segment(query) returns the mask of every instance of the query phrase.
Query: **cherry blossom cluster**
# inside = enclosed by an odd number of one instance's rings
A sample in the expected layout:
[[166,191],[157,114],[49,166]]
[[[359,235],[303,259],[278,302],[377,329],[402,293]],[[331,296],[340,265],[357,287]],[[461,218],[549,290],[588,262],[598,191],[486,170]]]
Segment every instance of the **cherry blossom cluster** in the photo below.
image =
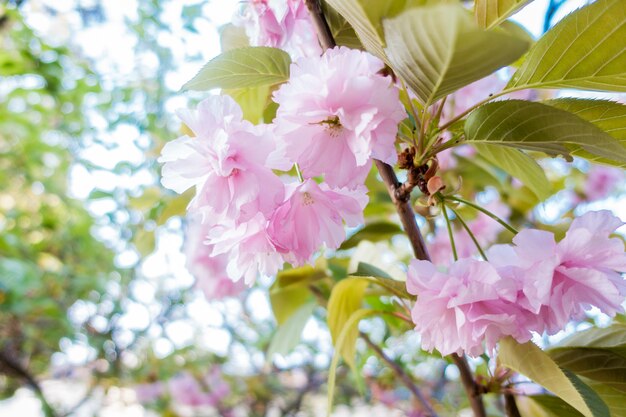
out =
[[297,58],[304,56],[320,56],[322,51],[316,36],[316,32],[311,21],[310,15],[303,0],[251,0],[244,3],[242,9],[234,18],[235,24],[244,28],[252,46],[264,46],[280,48],[288,52],[292,57]]
[[553,334],[561,330],[572,319],[581,319],[588,308],[595,307],[610,317],[623,310],[622,305],[626,296],[626,283],[620,272],[626,272],[626,256],[622,239],[609,237],[623,223],[608,211],[588,212],[573,221],[564,238],[558,244],[551,232],[529,229],[517,233],[512,245],[494,245],[487,253],[489,262],[466,258],[455,261],[445,273],[427,261],[412,261],[408,273],[407,290],[418,297],[412,311],[412,316],[417,331],[421,333],[423,348],[430,351],[436,349],[443,355],[466,352],[473,357],[492,350],[502,337],[511,336],[520,342],[530,341],[532,332]]
[[[276,274],[286,261],[295,266],[307,263],[322,246],[336,250],[345,238],[344,224],[353,227],[363,223],[363,210],[368,200],[365,179],[374,157],[393,164],[398,157],[394,146],[398,123],[406,116],[397,90],[389,78],[378,74],[384,63],[364,52],[336,47],[322,56],[302,57],[290,66],[290,79],[274,93],[273,99],[279,105],[274,123],[254,125],[244,119],[241,108],[230,96],[211,96],[200,103],[195,111],[182,111],[179,116],[194,135],[181,137],[166,144],[158,161],[163,162],[162,181],[164,186],[180,193],[194,186],[197,191],[187,210],[195,217],[190,234],[200,234],[188,242],[189,268],[201,274],[215,273],[218,268],[224,268],[229,279],[252,284],[259,273],[270,276]],[[213,284],[207,289],[216,296],[232,294],[233,286]],[[288,175],[295,165],[301,179]]]

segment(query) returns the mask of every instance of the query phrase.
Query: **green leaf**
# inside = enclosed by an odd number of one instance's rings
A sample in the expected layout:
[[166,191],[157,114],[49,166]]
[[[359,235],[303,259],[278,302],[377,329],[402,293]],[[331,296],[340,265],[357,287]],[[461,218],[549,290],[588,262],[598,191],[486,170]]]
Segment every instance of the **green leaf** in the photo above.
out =
[[551,185],[543,169],[535,160],[520,150],[506,147],[483,144],[475,144],[474,146],[482,156],[495,166],[506,172],[513,177],[518,179],[524,184],[542,201],[548,198],[552,195]]
[[[619,103],[607,100],[568,98],[563,98],[545,101],[544,103],[572,113],[585,120],[595,125],[616,139],[621,143],[622,147],[626,148],[626,105]],[[581,150],[577,155],[595,163],[599,163],[618,166],[622,168],[626,168],[626,163],[599,157]]]
[[609,349],[621,355],[626,357],[626,324],[616,323],[609,327],[605,328],[601,328],[593,327],[573,335],[565,339],[550,350],[551,352],[563,348],[570,348],[581,347]]
[[[367,287],[369,283],[368,279],[357,277],[344,279],[337,283],[333,288],[328,302],[327,309],[328,312],[327,321],[334,345],[338,346],[339,337],[344,329],[349,318],[355,311],[359,310]],[[346,342],[339,346],[338,352],[353,370],[355,367],[354,359],[355,353],[355,344]],[[358,336],[358,328],[354,328],[346,337],[346,341],[355,341]]]
[[286,270],[279,272],[273,285],[271,286],[269,294],[271,304],[274,315],[279,325],[283,325],[291,316],[305,304],[312,299],[312,295],[309,289],[310,284],[327,276],[325,270],[307,265],[303,267]]
[[514,13],[533,0],[476,0],[474,12],[477,23],[484,28],[489,28],[497,26]]
[[571,372],[562,369],[544,352],[531,341],[521,345],[511,337],[507,337],[500,342],[500,348],[498,358],[500,364],[524,375],[553,393],[587,417],[608,417],[609,413],[607,406],[598,395],[587,385]]
[[246,47],[227,51],[209,61],[200,71],[199,73],[182,87],[183,90],[192,90],[203,91],[215,88],[234,89],[273,85],[286,81],[289,76],[289,66],[291,62],[289,55],[281,49],[266,47]]
[[361,241],[366,240],[374,242],[385,240],[394,235],[402,233],[404,232],[397,224],[386,221],[379,221],[368,224],[354,234],[341,245],[339,249],[344,250],[357,246]]
[[264,111],[269,100],[270,87],[269,85],[231,90],[223,90],[223,93],[230,96],[241,106],[244,118],[254,124],[257,124],[263,121],[263,117]]
[[590,5],[575,11],[560,21],[532,47],[524,63],[510,80],[507,89],[539,88],[575,88],[589,90],[614,91],[626,92],[626,8],[623,0],[598,0]]
[[296,310],[283,324],[279,326],[270,343],[267,353],[267,358],[270,359],[276,354],[285,355],[295,348],[299,343],[303,329],[317,305],[315,302],[308,302]]
[[594,125],[571,113],[544,104],[519,100],[507,100],[489,103],[478,108],[470,114],[465,124],[465,139],[471,143],[485,143],[493,145],[499,145],[544,152],[551,155],[561,155],[565,156],[582,154],[582,150],[594,155],[626,162],[626,149],[615,139]]
[[250,46],[249,40],[244,27],[235,25],[231,23],[227,23],[229,24],[224,25],[219,28],[220,37],[220,41],[222,52],[224,52],[235,49],[242,48]]
[[616,353],[606,349],[588,348],[583,348],[557,349],[549,352],[550,357],[560,366],[577,374],[598,382],[602,383],[626,394],[626,358]]
[[521,412],[524,417],[583,417],[583,415],[560,398],[552,395],[542,394],[544,395],[534,395],[523,398],[518,403]]
[[327,0],[327,3],[333,7],[352,26],[362,43],[368,51],[386,61],[385,53],[383,49],[385,43],[381,23],[383,18],[387,17],[391,17],[410,7],[416,6],[424,2],[420,0],[393,0],[379,1],[357,0]]
[[334,8],[328,6],[326,2],[322,4],[324,13],[332,33],[334,39],[337,45],[344,46],[354,49],[364,49],[355,31],[347,20],[340,15]]
[[597,393],[598,393],[609,408],[612,417],[619,417],[626,416],[626,396],[623,392],[605,384],[602,384],[589,380],[583,378],[586,383]]
[[484,77],[503,67],[516,61],[530,46],[528,42],[503,30],[486,31],[478,27],[468,10],[457,4],[442,4],[411,9],[392,19],[384,19],[383,24],[387,46],[385,50],[392,67],[397,73],[417,95],[421,102],[428,105],[460,88]]
[[375,310],[365,309],[358,309],[351,314],[344,323],[344,327],[340,331],[334,344],[334,352],[329,371],[328,382],[328,393],[327,416],[330,416],[332,409],[336,378],[336,371],[341,354],[339,353],[345,350],[351,346],[353,352],[358,334],[358,323],[364,318],[375,313]]
[[363,262],[359,262],[357,267],[357,271],[352,275],[358,276],[362,276],[379,277],[389,279],[393,279],[391,276],[381,269],[375,266],[368,263]]
[[373,265],[363,262],[358,262],[357,271],[352,276],[362,277],[369,280],[373,283],[388,290],[391,294],[404,299],[414,299],[415,297],[406,291],[406,282],[395,279],[384,271]]

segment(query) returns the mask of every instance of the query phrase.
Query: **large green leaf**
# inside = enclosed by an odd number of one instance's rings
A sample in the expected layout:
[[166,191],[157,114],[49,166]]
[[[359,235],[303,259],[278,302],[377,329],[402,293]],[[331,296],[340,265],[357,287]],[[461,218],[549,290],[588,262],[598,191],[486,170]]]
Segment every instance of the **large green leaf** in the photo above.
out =
[[598,393],[609,408],[611,417],[621,417],[626,416],[626,395],[622,392],[610,386],[585,379],[585,381],[594,391]]
[[358,328],[353,328],[345,337],[346,342],[337,347],[340,335],[344,329],[348,320],[353,313],[360,309],[366,288],[370,284],[368,279],[357,277],[352,277],[339,281],[333,288],[328,302],[327,309],[328,313],[327,320],[328,325],[332,338],[334,344],[345,361],[354,369],[355,344],[354,342],[358,336]]
[[599,396],[587,385],[571,372],[562,369],[544,352],[531,341],[521,345],[511,337],[507,337],[500,342],[500,348],[498,358],[500,364],[524,375],[556,395],[587,417],[608,417],[609,413],[607,406]]
[[269,293],[272,309],[275,317],[279,325],[284,324],[295,312],[312,299],[312,295],[309,289],[310,284],[327,276],[324,269],[319,267],[306,266],[282,271],[277,275],[276,280],[270,289]]
[[328,378],[327,405],[327,416],[331,415],[336,378],[336,370],[339,362],[340,352],[351,346],[351,348],[354,352],[354,347],[358,333],[358,323],[364,318],[375,313],[375,310],[365,309],[359,309],[351,313],[344,323],[344,327],[340,331],[334,344],[334,351],[330,366]]
[[407,8],[416,6],[424,3],[424,0],[389,0],[381,1],[359,0],[327,0],[327,3],[331,5],[343,18],[349,22],[367,50],[382,59],[386,60],[384,49],[385,42],[381,23],[383,18],[394,16]]
[[609,349],[626,357],[626,324],[616,323],[609,327],[605,328],[601,328],[593,327],[582,332],[578,332],[562,341],[549,351],[555,351],[564,348],[573,348],[580,347]]
[[460,88],[488,75],[500,68],[516,61],[530,47],[528,42],[503,30],[486,31],[478,27],[469,11],[457,4],[441,4],[410,9],[395,17],[383,21],[385,37],[387,44],[385,51],[394,70],[411,88],[423,103],[428,105]]
[[289,76],[289,66],[291,62],[289,55],[281,49],[266,47],[245,47],[227,51],[209,61],[195,76],[182,87],[183,90],[194,90],[203,91],[215,88],[236,89],[278,84],[287,80]]
[[576,348],[564,349],[562,348],[549,352],[550,356],[560,366],[577,374],[598,382],[602,383],[626,394],[626,358],[608,349],[588,348]]
[[267,354],[268,359],[272,358],[274,354],[278,354],[285,355],[298,345],[302,332],[314,309],[318,304],[314,302],[308,302],[296,310],[283,324],[279,326],[270,343]]
[[543,201],[551,196],[551,185],[543,169],[535,160],[520,150],[500,146],[484,144],[475,144],[474,146],[482,156],[491,163],[509,174],[513,177],[518,179],[524,184],[538,197],[539,201]]
[[552,395],[543,394],[541,395],[534,395],[526,397],[518,397],[518,406],[523,417],[583,417],[583,415],[560,398]]
[[574,155],[583,157],[587,154],[612,159],[626,163],[626,149],[614,138],[591,123],[569,112],[544,104],[519,100],[508,100],[489,103],[478,108],[470,114],[465,124],[465,139],[472,143],[484,143],[544,152],[551,155]]
[[484,28],[490,28],[498,25],[504,21],[508,17],[533,0],[476,0],[474,10],[477,23]]
[[331,30],[334,39],[337,45],[344,46],[354,49],[364,49],[355,31],[347,20],[325,2],[322,3],[324,14]]
[[[608,100],[582,99],[575,98],[562,98],[545,101],[544,103],[575,114],[581,118],[590,122],[609,134],[616,139],[626,148],[626,105]],[[596,156],[581,151],[578,155],[597,163],[608,164],[626,168],[626,163]]]
[[263,119],[263,113],[269,101],[270,87],[269,85],[263,85],[263,86],[244,88],[231,90],[224,90],[223,93],[232,97],[240,106],[242,110],[244,118],[254,124],[260,123]]
[[524,63],[509,82],[507,89],[538,88],[572,88],[609,91],[626,91],[626,3],[622,0],[598,0],[593,3],[568,15],[543,36],[531,49]]

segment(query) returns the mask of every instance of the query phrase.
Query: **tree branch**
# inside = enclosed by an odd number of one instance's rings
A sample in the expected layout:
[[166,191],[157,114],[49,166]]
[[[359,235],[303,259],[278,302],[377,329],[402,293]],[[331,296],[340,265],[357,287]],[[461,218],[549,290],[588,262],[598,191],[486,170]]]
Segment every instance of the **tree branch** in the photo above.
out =
[[[416,258],[422,260],[431,260],[422,235],[417,224],[414,212],[410,204],[410,194],[403,192],[403,188],[391,166],[379,160],[374,161],[400,217],[403,226],[411,243]],[[452,358],[461,373],[461,379],[471,405],[475,417],[487,417],[482,399],[480,387],[473,378],[469,365],[464,357],[453,354]],[[336,44],[322,10],[320,0],[305,0],[322,46],[327,49],[335,46]]]
[[7,374],[7,375],[16,377],[22,380],[35,392],[36,396],[40,399],[44,413],[48,417],[57,417],[57,414],[45,398],[42,388],[34,376],[17,361],[0,350],[0,369],[3,369],[3,373]]
[[421,405],[423,409],[428,417],[437,417],[437,415],[419,389],[415,384],[410,376],[403,370],[401,366],[388,356],[384,352],[381,348],[372,341],[366,333],[360,331],[360,337],[363,338],[369,347],[376,352],[379,357],[392,369]]
[[505,407],[505,411],[507,416],[510,417],[521,417],[521,415],[517,406],[514,395],[512,393],[506,392],[504,393]]

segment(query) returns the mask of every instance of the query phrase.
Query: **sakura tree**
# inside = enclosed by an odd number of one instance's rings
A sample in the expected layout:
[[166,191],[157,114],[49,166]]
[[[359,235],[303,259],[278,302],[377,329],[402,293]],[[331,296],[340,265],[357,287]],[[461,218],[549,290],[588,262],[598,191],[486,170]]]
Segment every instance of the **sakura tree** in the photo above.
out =
[[[573,90],[615,93],[626,92],[626,3],[621,0],[598,0],[572,12],[537,40],[508,17],[532,1],[478,0],[473,5],[452,0],[326,0],[248,1],[234,22],[222,29],[223,53],[207,63],[183,89],[199,91],[219,90],[219,94],[207,94],[195,109],[180,111],[184,135],[166,144],[161,153],[162,185],[179,193],[196,189],[187,209],[189,268],[210,297],[229,297],[263,277],[275,277],[269,294],[278,325],[270,353],[286,354],[294,346],[313,310],[325,316],[336,349],[328,376],[328,413],[332,408],[336,371],[342,358],[359,380],[357,339],[363,339],[414,396],[416,415],[457,415],[444,407],[432,384],[417,385],[412,374],[384,350],[386,336],[377,340],[359,323],[378,323],[391,336],[417,335],[424,355],[455,363],[474,416],[521,415],[624,416],[626,326],[622,325],[626,294],[624,241],[616,232],[624,223],[609,210],[591,210],[590,202],[606,195],[622,181],[626,155],[626,107],[617,96],[572,94]],[[590,327],[555,344],[555,336],[586,320]],[[557,216],[550,221],[541,211],[560,204]],[[605,326],[596,326],[596,317],[604,317]],[[578,176],[579,186],[566,186]]]

